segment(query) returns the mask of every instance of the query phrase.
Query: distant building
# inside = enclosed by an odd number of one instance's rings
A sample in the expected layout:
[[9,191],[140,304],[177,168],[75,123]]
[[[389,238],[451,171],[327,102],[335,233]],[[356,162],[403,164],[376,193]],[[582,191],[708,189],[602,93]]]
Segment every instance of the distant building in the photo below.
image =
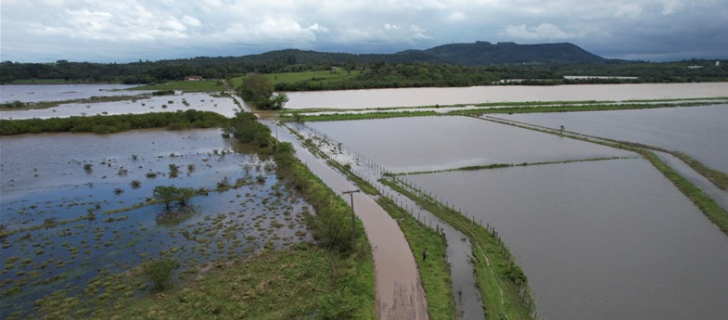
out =
[[699,69],[703,68],[703,66],[697,65],[690,65],[692,66],[688,66],[688,69],[694,70],[695,69]]
[[204,79],[200,76],[188,76],[184,79],[187,81],[200,81]]
[[720,65],[720,61],[716,61],[715,64],[716,67],[719,67]]

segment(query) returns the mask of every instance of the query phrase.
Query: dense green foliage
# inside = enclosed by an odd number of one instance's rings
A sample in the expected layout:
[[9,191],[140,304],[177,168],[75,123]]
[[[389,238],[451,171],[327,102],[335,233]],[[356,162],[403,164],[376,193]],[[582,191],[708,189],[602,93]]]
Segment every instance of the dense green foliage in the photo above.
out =
[[195,194],[195,190],[191,188],[185,188],[187,187],[179,188],[173,185],[165,186],[160,185],[155,187],[153,191],[153,195],[154,199],[164,204],[166,209],[170,209],[173,201],[177,201],[180,206],[186,206],[188,202]]
[[144,274],[149,281],[152,282],[156,291],[163,291],[174,270],[180,267],[179,262],[171,258],[161,258],[146,262],[142,266]]
[[267,147],[270,143],[270,129],[257,121],[257,117],[253,113],[239,112],[234,118],[230,119],[229,124],[224,130],[227,135],[231,135],[242,143],[249,143],[253,142],[260,148]]
[[[333,66],[346,71],[347,75],[353,70],[363,70],[380,63],[393,64],[458,65],[472,67],[503,67],[505,71],[498,72],[488,71],[498,79],[555,79],[533,83],[538,84],[629,82],[633,80],[603,79],[577,80],[561,80],[563,75],[612,76],[626,76],[639,77],[638,82],[728,81],[728,65],[724,60],[721,66],[715,66],[715,60],[689,60],[676,62],[654,63],[639,61],[608,60],[592,54],[572,44],[566,43],[521,45],[513,43],[500,43],[477,42],[444,45],[424,50],[408,50],[392,54],[355,54],[320,52],[289,49],[236,57],[201,57],[197,58],[126,63],[98,63],[58,61],[54,63],[22,63],[7,61],[0,63],[0,84],[16,81],[20,83],[33,83],[37,81],[47,83],[77,83],[100,82],[131,83],[152,83],[177,80],[183,80],[186,76],[198,75],[208,79],[222,79],[235,77],[253,72],[267,74],[278,72],[331,71]],[[406,79],[412,83],[396,82],[397,86],[435,86],[472,85],[462,79],[445,81],[435,76],[424,76],[430,82],[423,82],[421,75]],[[385,87],[391,78],[381,83],[360,83],[359,87]],[[313,90],[318,90],[315,85],[307,85]],[[537,77],[526,76],[535,72]]]
[[206,111],[186,110],[173,112],[159,113],[115,115],[77,116],[66,118],[32,119],[20,120],[0,120],[0,135],[11,135],[29,133],[58,132],[87,132],[104,134],[136,129],[157,128],[166,128],[176,130],[195,128],[209,128],[226,126],[228,122],[227,118],[217,113]]
[[261,74],[254,74],[246,76],[243,80],[242,84],[238,89],[239,95],[247,102],[262,110],[281,110],[287,101],[288,103],[288,96],[284,93],[279,93],[273,96],[274,87],[268,76]]
[[[167,290],[162,294],[153,296],[123,298],[104,308],[96,308],[90,318],[101,319],[258,319],[277,320],[300,319],[375,319],[374,309],[374,279],[371,256],[367,258],[345,257],[308,244],[299,244],[293,250],[277,251],[264,250],[248,259],[215,264],[215,268],[206,272],[195,271],[195,280],[182,283],[176,288]],[[53,309],[49,301],[41,309]]]

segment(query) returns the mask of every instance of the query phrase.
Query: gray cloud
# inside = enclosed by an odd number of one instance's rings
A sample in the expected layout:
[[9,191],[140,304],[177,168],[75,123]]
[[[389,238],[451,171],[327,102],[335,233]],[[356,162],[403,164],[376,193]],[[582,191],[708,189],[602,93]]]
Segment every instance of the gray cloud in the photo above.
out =
[[519,43],[571,42],[597,54],[612,58],[667,60],[690,58],[728,58],[728,2],[717,0],[610,0],[595,2],[572,0],[479,0],[408,0],[404,1],[332,0],[293,1],[207,0],[195,1],[168,0],[2,0],[0,60],[47,62],[61,59],[109,62],[198,56],[239,55],[286,48],[356,52],[393,52],[413,48],[421,49],[454,42],[492,41],[513,41]]

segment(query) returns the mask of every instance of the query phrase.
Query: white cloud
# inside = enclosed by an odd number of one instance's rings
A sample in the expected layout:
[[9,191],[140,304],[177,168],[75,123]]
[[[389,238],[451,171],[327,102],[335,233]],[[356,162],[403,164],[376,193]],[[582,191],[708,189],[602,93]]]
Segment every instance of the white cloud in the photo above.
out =
[[615,17],[626,17],[635,18],[639,16],[642,12],[642,8],[640,4],[636,3],[627,3],[625,4],[621,4],[616,6],[617,9],[615,13]]
[[197,27],[202,26],[202,23],[196,18],[186,15],[181,19],[181,21],[182,23],[188,26],[193,27]]
[[240,22],[235,22],[222,32],[213,36],[217,41],[232,42],[259,43],[293,42],[295,43],[312,41],[316,40],[316,36],[311,28],[303,28],[299,23],[292,19],[268,17],[257,23],[247,24]]
[[685,4],[680,0],[663,0],[662,3],[663,5],[663,9],[662,14],[665,15],[670,15],[677,12],[682,10],[685,6]]
[[458,11],[454,11],[448,16],[448,20],[455,21],[461,21],[465,19],[466,17],[466,15],[462,12]]
[[329,31],[329,29],[325,27],[320,26],[318,23],[314,23],[314,24],[308,27],[308,29],[315,32],[328,33]]
[[531,40],[536,39],[565,39],[579,37],[582,35],[574,34],[570,34],[563,31],[559,28],[549,23],[542,23],[535,27],[528,27],[524,24],[518,25],[508,25],[505,30],[505,34],[510,37],[520,39],[527,39]]
[[[22,60],[30,56],[57,56],[61,59],[84,55],[83,59],[93,60],[117,55],[131,48],[140,51],[139,56],[175,55],[184,50],[199,48],[218,48],[242,54],[260,52],[265,50],[300,46],[315,50],[334,49],[353,52],[391,52],[413,48],[421,49],[445,43],[483,41],[524,41],[529,42],[563,40],[597,48],[615,48],[635,52],[659,43],[663,51],[690,41],[690,49],[700,50],[693,43],[702,42],[714,52],[728,49],[728,38],[708,35],[724,34],[728,27],[728,0],[622,0],[596,1],[566,0],[381,0],[374,4],[369,0],[321,0],[299,1],[204,0],[198,1],[160,0],[1,0],[2,4],[2,58]],[[43,43],[48,47],[41,52],[32,52],[38,47],[27,43]]]

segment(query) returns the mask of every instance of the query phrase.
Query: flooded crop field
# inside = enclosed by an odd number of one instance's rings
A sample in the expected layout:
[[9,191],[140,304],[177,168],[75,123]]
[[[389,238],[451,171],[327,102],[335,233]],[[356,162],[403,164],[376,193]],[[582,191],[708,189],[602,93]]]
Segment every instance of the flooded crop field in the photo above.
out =
[[313,108],[334,109],[352,109],[406,107],[501,102],[545,101],[625,100],[642,99],[675,99],[717,97],[724,97],[728,91],[728,83],[680,83],[678,84],[615,84],[540,86],[487,86],[447,88],[410,88],[304,92],[288,92],[290,101],[285,107],[292,109],[309,109]]
[[712,168],[728,173],[728,105],[722,104],[709,106],[653,109],[649,110],[632,110],[562,113],[526,114],[498,115],[499,118],[518,121],[555,128],[564,125],[567,130],[602,137],[651,145],[687,153]]
[[363,154],[394,172],[430,171],[497,164],[529,163],[546,161],[553,162],[578,159],[582,160],[609,157],[631,157],[633,153],[575,140],[531,131],[469,117],[415,117],[375,120],[320,122],[311,122],[306,125],[317,130]]
[[[194,276],[198,270],[216,265],[212,261],[227,261],[243,258],[265,247],[283,248],[301,241],[311,241],[301,215],[309,206],[277,181],[274,162],[253,155],[237,153],[231,139],[223,138],[219,129],[182,131],[147,130],[107,135],[76,134],[26,135],[0,138],[2,150],[2,231],[8,234],[1,239],[2,279],[0,286],[2,318],[32,314],[33,307],[58,304],[56,309],[83,317],[96,308],[108,306],[115,298],[133,296],[147,291],[147,284],[139,270],[140,263],[159,257],[175,257],[181,264],[179,278]],[[154,187],[169,185],[192,188],[198,192],[185,206],[174,204],[167,210],[164,204],[152,202]]]
[[72,85],[4,85],[0,86],[2,93],[0,99],[0,103],[5,103],[15,101],[28,102],[57,101],[88,98],[95,96],[105,96],[136,95],[143,92],[137,91],[126,91],[126,89],[138,86],[136,85],[104,84],[74,84]]
[[[472,118],[458,117],[418,117],[393,119],[306,123],[313,129],[397,173],[414,173],[402,177],[440,200],[496,228],[527,275],[541,319],[643,319],[722,318],[728,316],[728,308],[724,303],[728,298],[728,255],[728,239],[668,180],[648,162],[629,152],[589,143]],[[658,135],[660,131],[643,124],[652,112],[657,111],[656,119],[663,117],[660,113],[701,111],[702,107],[643,110],[646,119],[604,130],[627,133],[631,130]],[[525,161],[531,165],[496,169],[421,173],[428,171],[497,163],[520,164]],[[695,122],[717,110],[709,110],[701,116],[681,116]],[[597,113],[565,113],[552,116],[577,116]],[[557,163],[596,158],[602,161]],[[542,115],[522,115],[535,122]],[[706,123],[709,129],[717,123],[709,118]],[[584,123],[584,128],[600,127],[593,123]],[[711,132],[706,141],[717,142]],[[540,165],[532,165],[543,161],[555,163]],[[578,130],[567,122],[567,129]]]
[[728,268],[728,238],[706,219],[698,209],[644,159],[626,159],[460,172],[451,172],[406,176],[408,180],[456,207],[495,227],[516,256],[516,260],[525,272],[538,305],[539,315],[544,319],[720,319],[728,317],[728,279],[725,272]]
[[240,110],[231,97],[225,97],[203,93],[184,93],[172,95],[160,96],[123,101],[91,103],[75,103],[63,104],[56,107],[41,109],[33,109],[1,112],[0,119],[25,119],[38,118],[42,119],[56,117],[106,115],[127,114],[140,114],[154,112],[170,112],[193,109],[200,111],[212,111],[230,117],[234,116],[236,111]]

